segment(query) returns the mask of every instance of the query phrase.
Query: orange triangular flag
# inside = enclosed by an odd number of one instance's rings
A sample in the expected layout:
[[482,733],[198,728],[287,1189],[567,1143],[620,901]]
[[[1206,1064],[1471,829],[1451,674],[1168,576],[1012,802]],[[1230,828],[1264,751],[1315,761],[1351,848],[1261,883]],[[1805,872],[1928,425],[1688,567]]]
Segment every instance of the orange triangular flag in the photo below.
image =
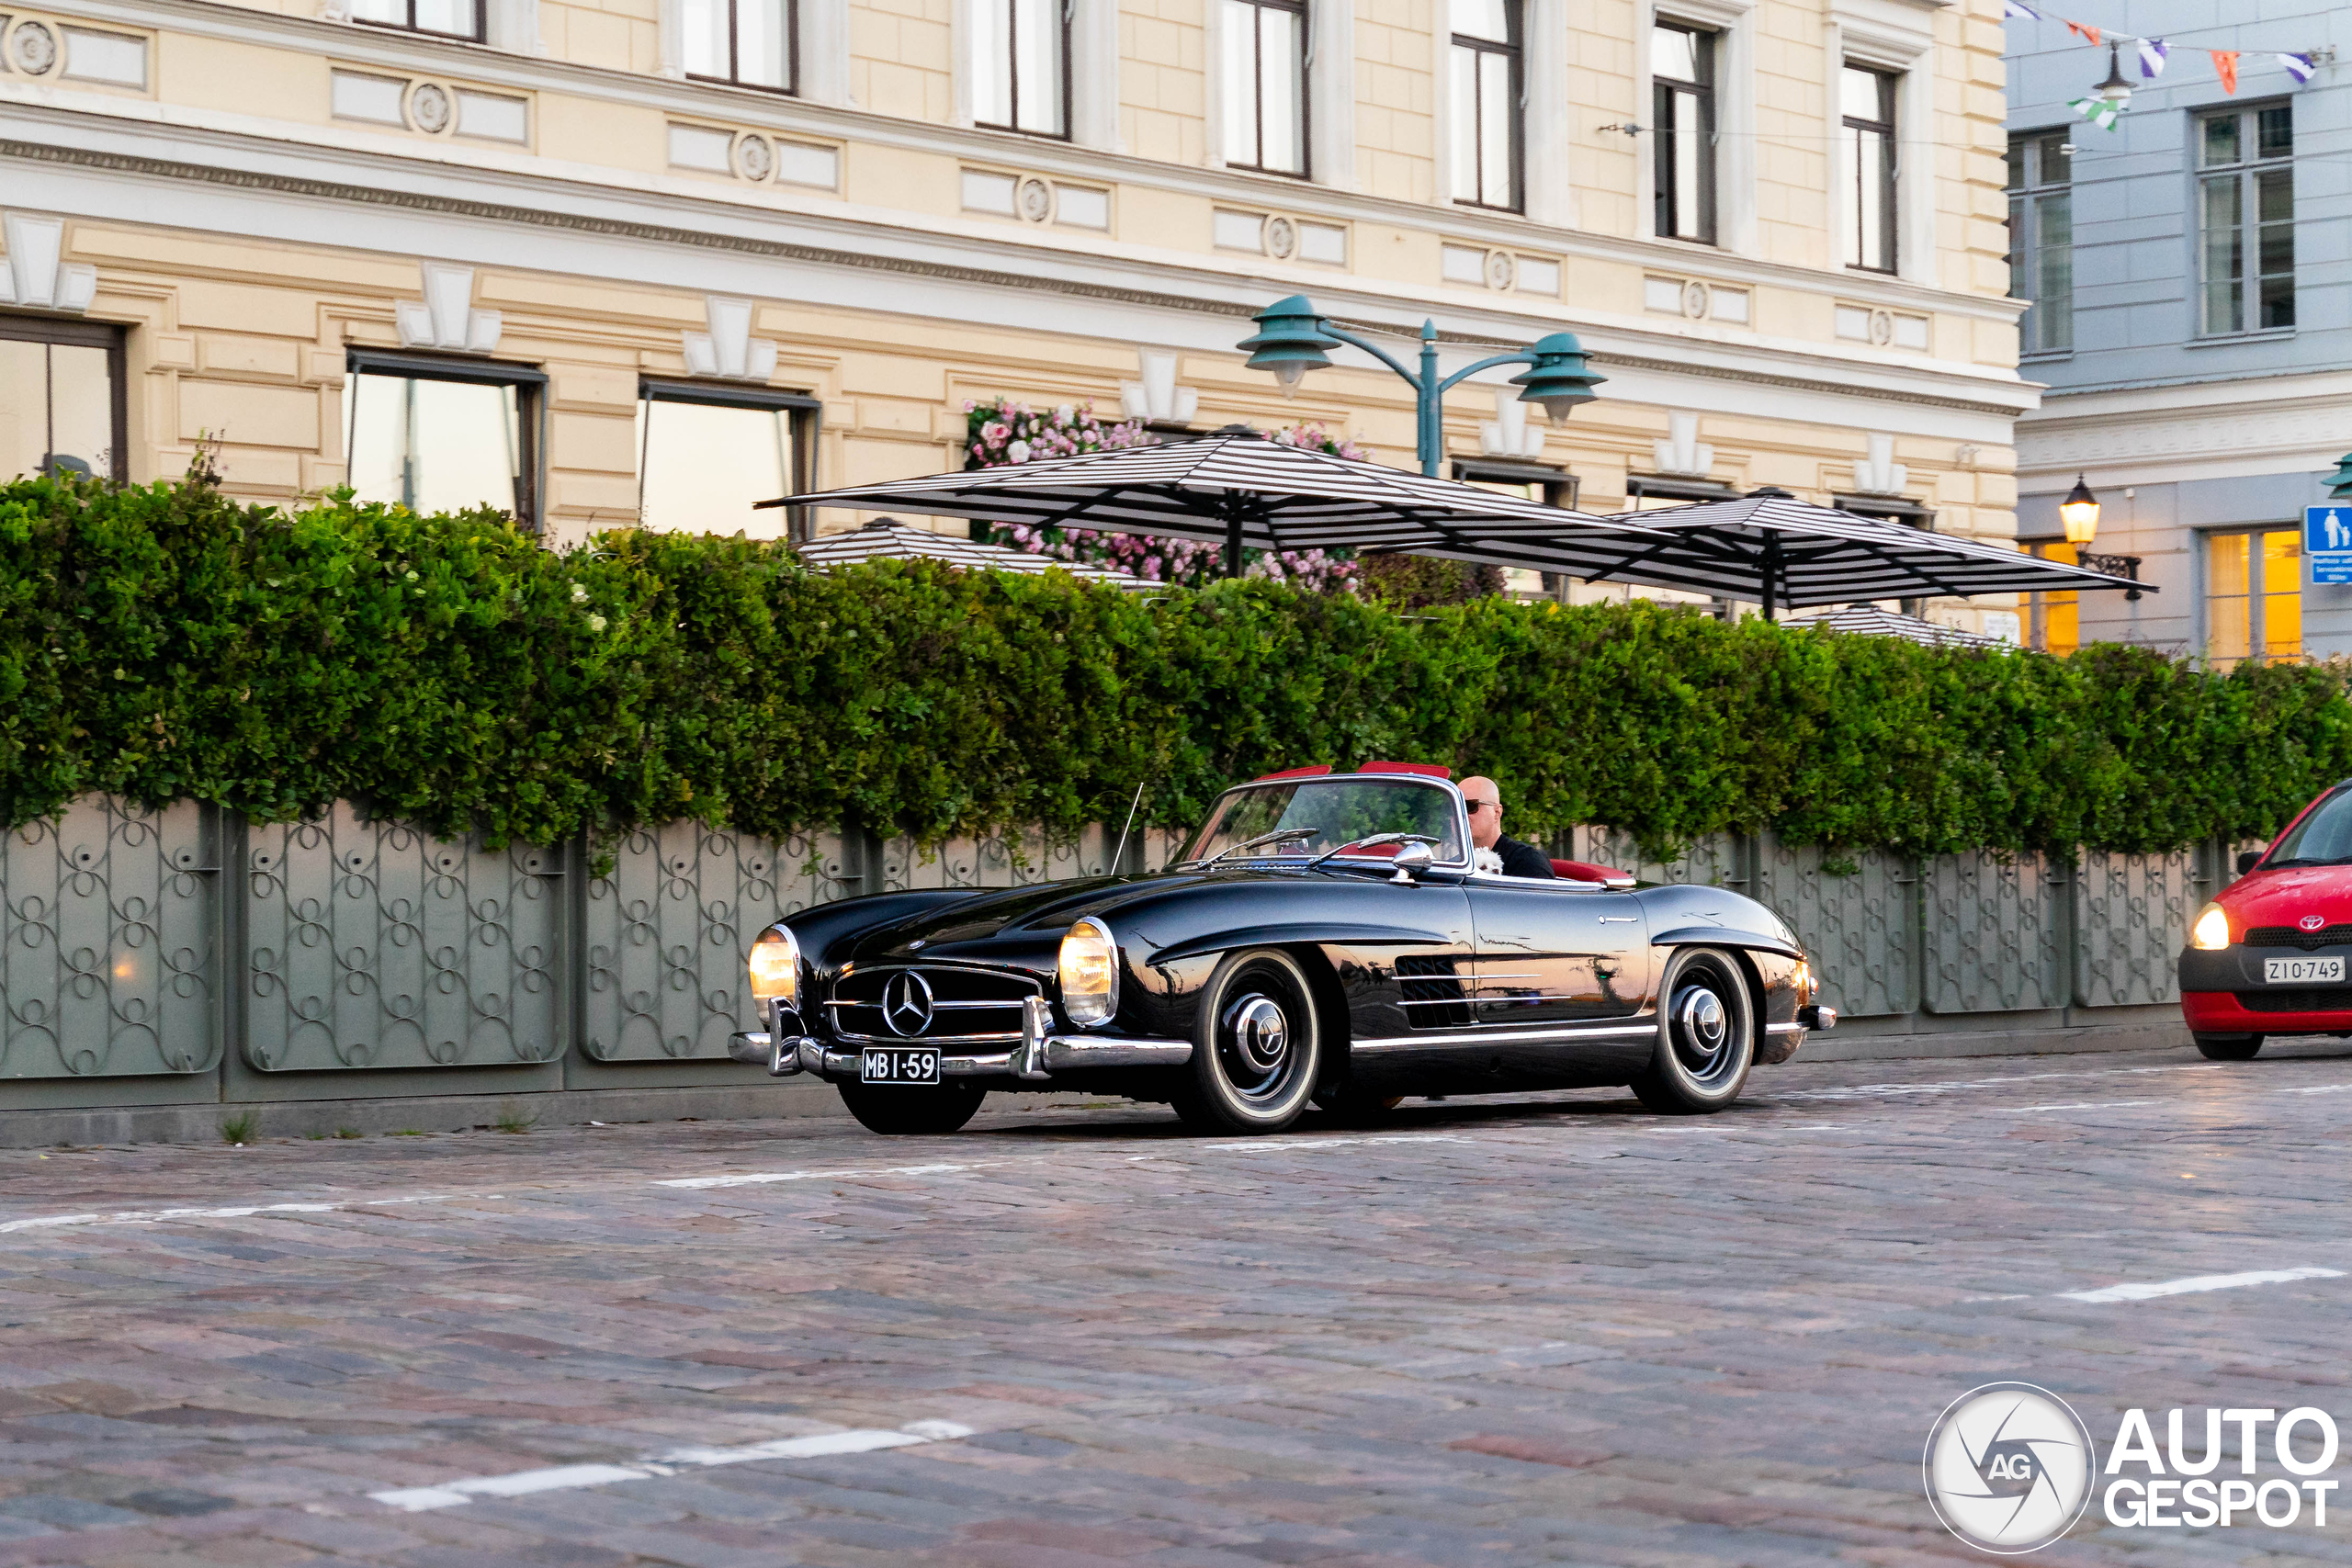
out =
[[2095,25],[2087,25],[2067,20],[2064,24],[2069,30],[2076,35],[2085,39],[2093,48],[2098,46],[2102,40],[2100,28]]
[[2236,90],[2239,51],[2209,51],[2218,75],[2226,94],[2233,95]]

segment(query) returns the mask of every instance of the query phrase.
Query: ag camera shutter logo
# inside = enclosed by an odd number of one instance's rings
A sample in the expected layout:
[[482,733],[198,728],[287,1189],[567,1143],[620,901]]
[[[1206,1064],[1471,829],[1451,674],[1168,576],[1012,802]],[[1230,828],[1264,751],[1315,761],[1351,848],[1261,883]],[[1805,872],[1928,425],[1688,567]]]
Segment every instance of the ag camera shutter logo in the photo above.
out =
[[2085,1511],[2096,1474],[2096,1456],[2087,1428],[2068,1404],[2049,1391],[2026,1382],[1996,1382],[1973,1389],[1948,1406],[1931,1429],[1922,1463],[1926,1491],[1940,1522],[1962,1541],[1990,1553],[2007,1555],[2034,1551],[2063,1537]]

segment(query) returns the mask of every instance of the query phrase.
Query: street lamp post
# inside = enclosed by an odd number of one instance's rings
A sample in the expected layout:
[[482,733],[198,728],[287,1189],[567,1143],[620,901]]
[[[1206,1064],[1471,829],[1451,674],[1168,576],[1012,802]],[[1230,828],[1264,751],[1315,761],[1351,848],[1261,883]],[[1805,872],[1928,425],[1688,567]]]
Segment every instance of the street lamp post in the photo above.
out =
[[1529,367],[1510,381],[1521,388],[1519,400],[1542,405],[1553,424],[1561,423],[1577,404],[1597,400],[1593,388],[1605,379],[1589,370],[1584,351],[1573,333],[1552,333],[1524,350],[1490,355],[1449,377],[1440,378],[1434,321],[1424,321],[1418,373],[1372,342],[1343,330],[1318,313],[1305,296],[1291,296],[1253,315],[1260,332],[1237,345],[1250,354],[1249,367],[1272,371],[1287,397],[1309,370],[1330,367],[1325,351],[1343,344],[1357,347],[1381,362],[1414,389],[1417,400],[1417,452],[1423,475],[1437,476],[1443,451],[1442,412],[1443,394],[1476,373],[1502,365],[1521,365]]
[[[2076,547],[2076,562],[2090,570],[2138,581],[2142,557],[2096,553],[2086,547],[2094,541],[2102,506],[2082,475],[2078,474],[2077,481],[2058,507],[2066,539]],[[2138,601],[2143,595],[2137,588],[2126,591],[2126,601]]]

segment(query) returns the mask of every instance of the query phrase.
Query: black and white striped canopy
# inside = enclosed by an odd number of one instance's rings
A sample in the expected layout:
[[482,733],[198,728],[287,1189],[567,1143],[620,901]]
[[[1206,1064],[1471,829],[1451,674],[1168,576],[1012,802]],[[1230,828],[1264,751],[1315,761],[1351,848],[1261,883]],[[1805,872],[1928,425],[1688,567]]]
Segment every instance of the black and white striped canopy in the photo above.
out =
[[2023,554],[2009,544],[1935,533],[1797,500],[1780,493],[1619,514],[1603,521],[1628,528],[1623,538],[1598,552],[1589,532],[1581,532],[1557,551],[1515,540],[1508,555],[1488,554],[1511,565],[1585,578],[1682,590],[1763,604],[1769,609],[1860,601],[2001,592],[2115,589],[2155,591],[2131,580]]
[[1454,558],[1510,564],[1515,551],[1538,546],[1567,557],[1600,560],[1623,547],[1667,540],[1634,519],[1608,520],[1476,487],[1284,445],[1253,430],[1234,428],[1193,440],[854,487],[759,503],[896,510],[1025,525],[1174,536],[1223,545],[1238,534],[1244,548],[1291,550],[1326,548],[1435,553]]
[[2013,646],[1999,639],[1886,610],[1873,604],[1860,604],[1816,615],[1786,620],[1781,624],[1791,630],[1820,629],[1844,634],[1890,637],[1930,646],[1995,649]]
[[1135,592],[1166,586],[1113,570],[933,533],[883,517],[853,531],[822,537],[797,547],[801,558],[812,565],[826,567],[852,565],[880,559],[936,559],[964,569],[989,569],[1035,574],[1057,568],[1085,581],[1104,583]]

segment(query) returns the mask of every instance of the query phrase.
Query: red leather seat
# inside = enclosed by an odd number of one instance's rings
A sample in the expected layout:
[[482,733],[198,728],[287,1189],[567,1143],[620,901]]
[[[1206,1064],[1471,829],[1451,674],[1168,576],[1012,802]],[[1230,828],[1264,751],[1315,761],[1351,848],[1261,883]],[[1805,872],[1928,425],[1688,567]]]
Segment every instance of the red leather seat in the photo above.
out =
[[1550,863],[1555,876],[1589,882],[1598,882],[1630,877],[1630,873],[1589,863],[1555,858]]

